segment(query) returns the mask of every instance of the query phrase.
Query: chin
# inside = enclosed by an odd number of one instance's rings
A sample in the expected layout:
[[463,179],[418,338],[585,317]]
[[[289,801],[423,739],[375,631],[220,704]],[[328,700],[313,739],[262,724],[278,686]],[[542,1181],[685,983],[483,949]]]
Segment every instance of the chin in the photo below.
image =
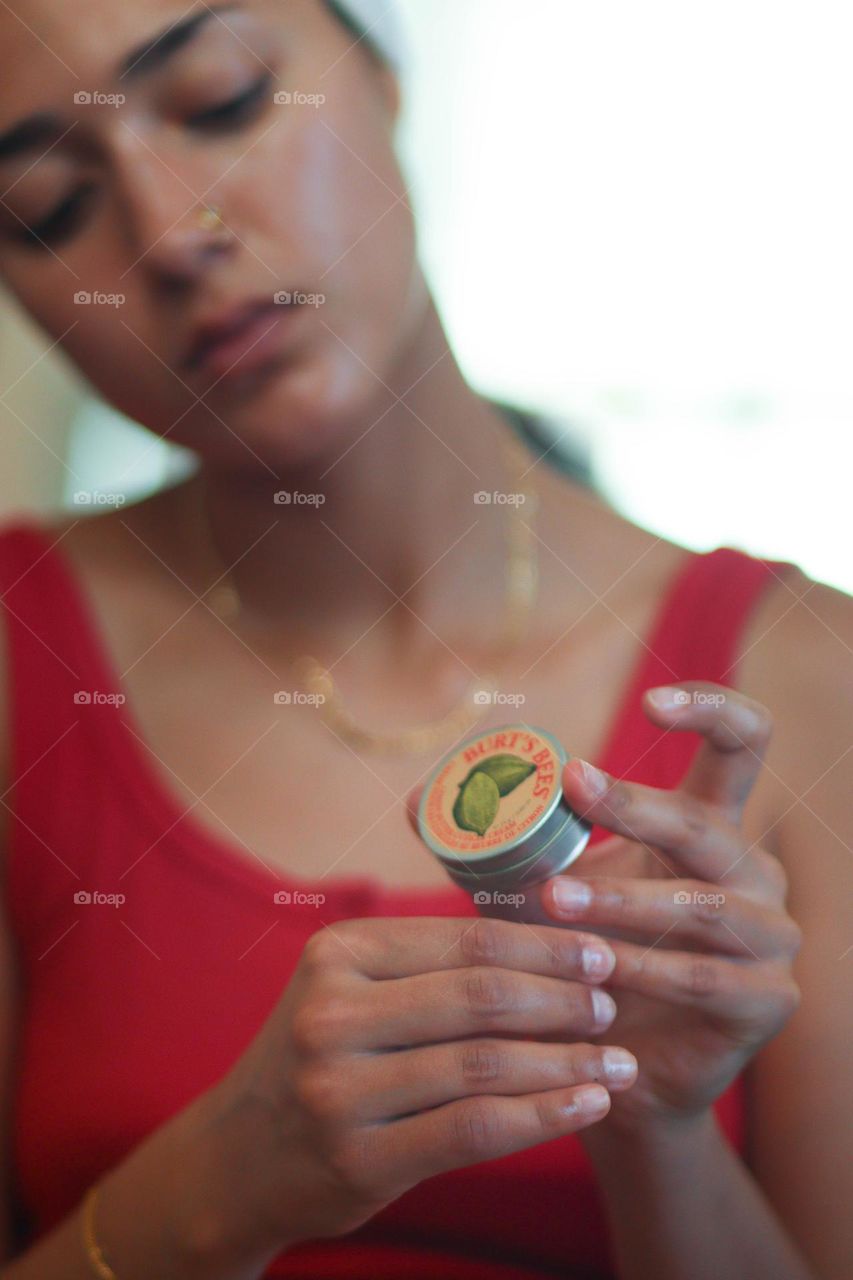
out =
[[240,471],[277,472],[306,467],[323,471],[345,453],[369,425],[381,416],[384,406],[377,407],[377,392],[382,392],[382,384],[355,359],[329,361],[318,356],[262,379],[211,395],[209,403],[216,416],[201,412],[198,420],[191,414],[180,433],[169,437],[197,453],[204,461]]

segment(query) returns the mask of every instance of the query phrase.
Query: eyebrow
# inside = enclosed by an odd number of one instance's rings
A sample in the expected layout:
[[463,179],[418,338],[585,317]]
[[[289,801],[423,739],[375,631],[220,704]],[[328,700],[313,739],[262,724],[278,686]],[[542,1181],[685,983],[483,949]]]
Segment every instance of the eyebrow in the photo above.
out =
[[[130,52],[119,64],[117,75],[118,80],[138,80],[164,65],[174,53],[188,44],[199,32],[201,28],[223,12],[240,8],[240,4],[233,0],[219,5],[206,5],[182,20],[171,24]],[[0,159],[6,159],[54,140],[61,134],[63,126],[59,115],[43,111],[31,115],[0,134]]]

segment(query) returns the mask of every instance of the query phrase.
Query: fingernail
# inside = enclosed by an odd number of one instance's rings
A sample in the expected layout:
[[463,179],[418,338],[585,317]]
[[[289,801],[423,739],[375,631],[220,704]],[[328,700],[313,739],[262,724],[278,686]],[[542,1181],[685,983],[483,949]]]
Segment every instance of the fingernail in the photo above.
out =
[[615,965],[615,954],[610,947],[595,945],[585,945],[582,950],[582,968],[585,975],[589,977],[603,977],[609,975]]
[[607,790],[608,782],[606,775],[593,765],[585,761],[579,760],[582,772],[582,780],[587,789],[595,795],[600,796]]
[[592,891],[590,886],[582,881],[558,876],[554,881],[553,888],[553,897],[555,905],[561,913],[572,914],[583,911],[592,901]]
[[602,1061],[605,1073],[611,1080],[625,1080],[633,1077],[636,1073],[638,1064],[634,1055],[625,1050],[617,1048],[608,1048],[604,1052]]
[[665,686],[650,690],[648,694],[649,700],[659,709],[667,711],[686,706],[690,703],[690,694],[682,689],[670,686]]
[[616,1006],[614,1001],[608,993],[600,989],[596,989],[591,992],[595,1022],[597,1027],[605,1027],[611,1023],[616,1013]]
[[575,1101],[579,1109],[583,1114],[588,1115],[604,1112],[610,1107],[610,1097],[606,1089],[600,1085],[584,1085],[577,1088],[574,1095]]

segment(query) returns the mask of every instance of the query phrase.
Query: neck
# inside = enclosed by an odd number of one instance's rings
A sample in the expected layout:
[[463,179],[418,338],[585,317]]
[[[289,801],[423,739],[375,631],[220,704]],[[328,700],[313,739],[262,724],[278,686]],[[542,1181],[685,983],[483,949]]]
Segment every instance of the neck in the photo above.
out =
[[[382,661],[391,653],[417,655],[467,636],[472,643],[496,637],[503,616],[507,525],[512,513],[505,504],[476,504],[477,491],[514,491],[517,485],[499,443],[512,435],[501,416],[469,387],[449,351],[437,314],[431,309],[417,338],[380,397],[332,454],[281,469],[277,483],[268,473],[244,475],[201,467],[191,485],[198,502],[186,505],[196,526],[192,536],[201,556],[214,540],[217,560],[230,569],[247,617],[273,625],[289,644],[304,645],[322,661],[356,644]],[[272,501],[276,486],[283,492],[324,496],[321,504]]]

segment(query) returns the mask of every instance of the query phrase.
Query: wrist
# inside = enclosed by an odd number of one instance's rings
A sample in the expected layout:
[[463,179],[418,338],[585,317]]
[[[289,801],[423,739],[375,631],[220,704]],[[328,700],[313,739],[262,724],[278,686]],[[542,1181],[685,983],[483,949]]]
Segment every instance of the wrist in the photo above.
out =
[[716,1137],[718,1131],[713,1110],[709,1107],[693,1114],[678,1116],[656,1116],[626,1121],[617,1116],[609,1115],[603,1121],[582,1131],[578,1135],[592,1161],[597,1165],[606,1165],[614,1159],[664,1159],[669,1154],[679,1154]]
[[[217,1086],[200,1096],[181,1116],[185,1128],[181,1137],[183,1157],[175,1162],[179,1172],[179,1184],[173,1188],[174,1219],[173,1236],[189,1275],[250,1279],[261,1274],[269,1262],[293,1243],[255,1210],[251,1193],[252,1140],[245,1127],[245,1119],[227,1091]],[[262,1156],[264,1135],[259,1132],[253,1156]]]

